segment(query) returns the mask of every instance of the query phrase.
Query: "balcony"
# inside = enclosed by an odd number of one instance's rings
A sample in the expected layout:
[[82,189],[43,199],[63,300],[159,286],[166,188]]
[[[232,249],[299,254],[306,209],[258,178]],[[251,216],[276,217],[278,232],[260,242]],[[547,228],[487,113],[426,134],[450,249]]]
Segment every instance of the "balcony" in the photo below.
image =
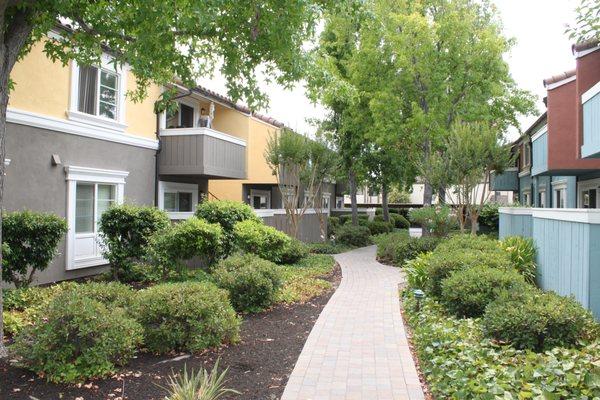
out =
[[581,154],[582,158],[600,158],[600,83],[582,95],[583,111],[583,144],[581,147]]
[[160,130],[161,144],[161,150],[159,156],[159,169],[161,175],[182,176],[198,176],[215,179],[246,179],[246,142],[239,138],[205,127],[195,127],[193,128],[172,128]]
[[509,168],[500,174],[492,173],[490,181],[490,191],[518,191],[519,189],[518,171],[517,168]]

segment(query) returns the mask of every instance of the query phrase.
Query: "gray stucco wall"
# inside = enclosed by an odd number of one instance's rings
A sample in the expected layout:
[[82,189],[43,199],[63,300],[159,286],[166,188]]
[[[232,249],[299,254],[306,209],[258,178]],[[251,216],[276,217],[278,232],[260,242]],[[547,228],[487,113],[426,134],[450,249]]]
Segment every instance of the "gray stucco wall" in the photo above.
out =
[[[125,202],[152,205],[154,201],[155,150],[143,148],[15,124],[8,124],[6,140],[7,158],[11,160],[10,164],[6,169],[4,200],[5,211],[30,210],[54,213],[62,217],[66,217],[67,185],[64,167],[69,165],[96,168],[128,171],[124,192]],[[66,244],[64,238],[59,245],[60,253],[46,270],[36,275],[36,284],[76,278],[98,273],[103,267],[87,268],[70,271],[65,270]],[[51,164],[51,154],[59,154],[62,164],[57,166]]]

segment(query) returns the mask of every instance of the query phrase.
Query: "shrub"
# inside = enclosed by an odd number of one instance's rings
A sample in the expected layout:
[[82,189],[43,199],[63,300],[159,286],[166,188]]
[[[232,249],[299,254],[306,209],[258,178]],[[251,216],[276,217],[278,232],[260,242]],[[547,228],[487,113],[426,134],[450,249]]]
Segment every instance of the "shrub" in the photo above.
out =
[[331,217],[328,217],[327,234],[329,239],[332,235],[334,235],[337,229],[340,225],[341,223],[339,218],[338,217],[330,216]]
[[412,331],[412,339],[422,372],[427,378],[428,385],[434,398],[474,400],[504,398],[511,399],[540,398],[573,399],[592,398],[600,396],[600,387],[596,380],[600,373],[600,367],[597,362],[600,357],[600,343],[596,341],[580,349],[557,348],[538,354],[515,349],[510,346],[502,346],[484,337],[478,320],[470,319],[458,319],[444,313],[442,308],[431,298],[425,298],[418,313],[415,308],[415,300],[411,297],[407,297],[404,302],[404,315]]
[[235,225],[234,230],[236,241],[240,249],[248,253],[256,254],[262,258],[273,262],[280,263],[283,261],[284,253],[291,240],[289,236],[275,228],[266,225],[261,222],[250,220],[240,222]]
[[144,343],[150,351],[161,353],[173,350],[180,350],[196,352],[209,347],[217,346],[225,342],[234,342],[238,340],[240,322],[229,302],[228,292],[208,282],[183,282],[161,284],[139,291],[132,306],[132,313],[144,328]]
[[308,256],[309,252],[308,247],[304,243],[299,240],[293,238],[289,238],[291,239],[284,249],[282,254],[282,258],[281,262],[284,264],[293,264],[299,261]]
[[111,308],[97,301],[73,292],[66,292],[54,297],[34,324],[23,329],[16,337],[12,349],[25,367],[55,382],[72,382],[95,377],[101,377],[114,373],[117,367],[126,364],[132,357],[142,338],[142,328],[138,323],[126,315],[125,311],[119,307]]
[[410,228],[410,224],[408,220],[403,216],[399,214],[390,214],[390,218],[393,223],[395,228],[400,229],[406,229]]
[[556,346],[573,347],[585,334],[585,329],[593,318],[590,313],[572,298],[563,297],[551,292],[543,292],[533,288],[526,291],[507,291],[503,293],[493,302],[487,308],[482,321],[484,332],[493,339],[503,342],[511,343],[515,348],[539,351],[550,349]]
[[406,274],[408,286],[413,289],[423,289],[428,279],[427,270],[426,268],[433,253],[431,251],[426,253],[422,253],[416,256],[416,257],[405,262],[404,266],[404,270]]
[[225,200],[220,200],[216,201],[208,201],[198,204],[195,215],[199,218],[203,219],[211,223],[216,223],[222,226],[223,232],[223,238],[222,242],[223,250],[223,255],[227,256],[231,254],[235,247],[236,241],[234,230],[236,223],[249,220],[257,222],[261,222],[261,218],[257,217],[252,208],[248,205],[241,202]]
[[380,260],[385,263],[392,264],[399,267],[404,265],[405,262],[414,258],[420,254],[432,251],[436,248],[440,241],[438,237],[419,237],[421,238],[410,237],[407,232],[400,232],[387,235],[382,235],[376,239],[378,248],[377,255]]
[[421,208],[412,209],[409,213],[409,217],[411,221],[420,225],[436,236],[441,237],[447,236],[451,229],[455,228],[457,225],[457,220],[450,207],[445,205],[443,206],[428,206]]
[[342,225],[338,230],[336,240],[343,244],[359,247],[370,245],[372,242],[370,236],[370,232],[368,228],[364,226],[354,226],[350,224]]
[[536,255],[536,251],[534,243],[532,239],[518,236],[511,236],[503,239],[500,243],[501,248],[508,252],[511,261],[516,270],[524,277],[526,281],[532,284],[535,284],[537,266],[535,261]]
[[440,252],[459,250],[468,250],[491,251],[496,251],[498,247],[498,242],[486,236],[480,235],[462,234],[458,234],[449,237],[448,239],[441,242],[438,248]]
[[28,211],[21,211],[5,214],[2,221],[3,245],[4,255],[3,263],[2,280],[13,283],[17,287],[25,287],[31,285],[35,272],[45,270],[56,254],[59,241],[67,231],[67,225],[64,219],[52,214],[47,214]]
[[268,307],[274,302],[276,293],[281,285],[281,276],[276,265],[255,255],[249,254],[241,256],[233,256],[221,261],[212,274],[217,285],[220,287],[229,291],[232,305],[237,311],[244,312],[258,312]]
[[165,212],[153,207],[146,207],[130,205],[118,205],[110,208],[101,215],[99,227],[104,247],[103,251],[105,256],[110,262],[114,279],[126,278],[130,271],[132,264],[140,259],[145,255],[146,247],[152,235],[167,228],[170,224],[169,218]]
[[486,267],[495,268],[503,270],[512,270],[512,265],[506,253],[497,248],[493,251],[483,251],[468,249],[445,250],[438,247],[429,261],[427,268],[427,272],[429,277],[426,288],[429,293],[434,296],[439,296],[441,293],[441,283],[454,272],[472,267]]
[[392,232],[394,228],[393,224],[388,222],[380,221],[370,221],[367,223],[367,227],[369,230],[371,235],[375,235],[387,233]]
[[128,286],[118,282],[90,282],[88,283],[80,284],[73,287],[70,291],[76,296],[86,297],[100,302],[110,308],[118,307],[125,308],[129,307],[131,304],[136,293]]
[[513,289],[524,290],[525,282],[519,273],[513,270],[503,270],[494,268],[482,267],[474,267],[457,271],[442,281],[440,301],[444,304],[448,311],[459,317],[480,317],[484,313],[486,306],[496,299],[501,291]]
[[208,223],[207,221],[192,217],[155,234],[150,240],[148,248],[148,259],[156,268],[162,271],[163,279],[167,278],[170,271],[179,271],[181,275],[185,269],[183,261],[191,259],[195,257],[202,257],[209,265],[220,256],[222,252],[222,228],[217,224]]
[[478,220],[479,224],[497,232],[499,228],[499,204],[494,202],[489,202],[485,203],[480,211]]

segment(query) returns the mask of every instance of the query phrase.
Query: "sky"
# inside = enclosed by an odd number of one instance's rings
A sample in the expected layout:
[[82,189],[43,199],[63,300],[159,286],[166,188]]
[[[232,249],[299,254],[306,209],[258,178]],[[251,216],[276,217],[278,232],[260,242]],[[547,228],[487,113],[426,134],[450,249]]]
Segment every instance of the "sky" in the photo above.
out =
[[[542,80],[573,68],[575,63],[571,50],[571,42],[564,32],[567,24],[575,20],[574,10],[579,0],[494,0],[503,22],[505,36],[515,38],[517,42],[510,54],[506,56],[513,77],[520,88],[528,90],[537,96],[538,115],[520,118],[521,130],[526,130],[529,126],[545,108],[542,99],[546,95]],[[269,109],[259,111],[284,123],[291,128],[301,133],[311,135],[316,130],[306,119],[322,118],[325,112],[323,108],[310,102],[305,95],[303,84],[298,82],[292,90],[287,90],[275,84],[263,83],[263,87],[270,99]],[[223,94],[226,92],[223,78],[217,75],[213,78],[203,80],[200,83]],[[508,133],[508,139],[513,140],[519,136],[517,129]]]

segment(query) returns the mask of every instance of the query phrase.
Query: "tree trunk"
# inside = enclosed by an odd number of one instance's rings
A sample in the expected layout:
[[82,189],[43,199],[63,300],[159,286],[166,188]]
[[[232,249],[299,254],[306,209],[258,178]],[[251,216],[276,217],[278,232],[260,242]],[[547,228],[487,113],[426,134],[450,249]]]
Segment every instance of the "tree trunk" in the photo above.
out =
[[2,265],[3,261],[2,242],[3,201],[5,166],[5,159],[6,151],[5,147],[6,125],[6,114],[9,95],[8,83],[9,75],[9,71],[6,67],[7,59],[6,49],[0,50],[0,60],[2,60],[2,65],[0,68],[0,359],[9,356],[4,343],[3,306],[2,279]]
[[357,190],[356,175],[354,171],[350,168],[349,175],[350,195],[351,199],[352,221],[352,225],[357,226],[358,224],[358,218],[357,195]]
[[445,204],[446,202],[446,189],[444,185],[440,185],[439,189],[438,187],[438,192],[439,204]]
[[[432,205],[432,201],[433,193],[432,187],[428,182],[424,182],[424,189],[423,206],[430,206]],[[429,230],[425,227],[422,227],[422,236],[429,236],[430,234]]]
[[469,212],[470,216],[471,228],[471,234],[476,236],[477,232],[477,227],[479,212],[472,207],[470,211]]
[[382,204],[383,218],[385,222],[389,222],[390,218],[389,215],[388,194],[388,185],[384,184],[383,186],[382,184]]

